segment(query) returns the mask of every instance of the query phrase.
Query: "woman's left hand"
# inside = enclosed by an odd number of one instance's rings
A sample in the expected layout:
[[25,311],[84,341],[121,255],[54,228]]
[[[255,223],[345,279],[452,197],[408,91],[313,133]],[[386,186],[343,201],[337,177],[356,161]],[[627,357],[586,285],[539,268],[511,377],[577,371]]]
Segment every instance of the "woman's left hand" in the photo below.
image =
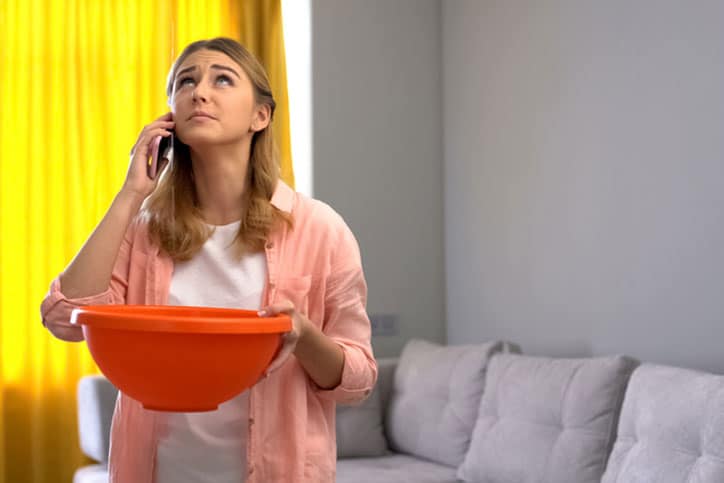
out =
[[292,328],[290,332],[286,333],[282,336],[282,344],[275,357],[266,370],[264,375],[267,376],[275,371],[285,363],[291,354],[293,354],[300,339],[303,335],[306,327],[311,323],[308,318],[296,310],[294,304],[290,301],[286,301],[278,304],[271,305],[264,308],[258,312],[260,317],[271,317],[280,314],[286,314],[290,316],[292,324]]

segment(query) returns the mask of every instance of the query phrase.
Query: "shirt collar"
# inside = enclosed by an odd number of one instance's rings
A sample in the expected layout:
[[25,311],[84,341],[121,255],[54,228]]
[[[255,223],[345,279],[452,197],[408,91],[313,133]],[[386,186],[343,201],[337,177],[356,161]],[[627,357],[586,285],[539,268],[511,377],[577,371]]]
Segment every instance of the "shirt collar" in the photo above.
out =
[[271,200],[272,205],[284,212],[291,213],[293,208],[295,191],[283,181],[279,179]]

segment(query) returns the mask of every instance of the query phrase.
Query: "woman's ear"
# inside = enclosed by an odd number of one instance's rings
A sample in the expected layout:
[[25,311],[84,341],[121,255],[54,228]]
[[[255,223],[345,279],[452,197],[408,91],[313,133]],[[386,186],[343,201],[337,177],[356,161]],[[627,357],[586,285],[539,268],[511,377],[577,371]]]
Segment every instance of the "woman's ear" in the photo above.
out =
[[258,132],[264,129],[268,126],[271,119],[271,110],[269,104],[259,104],[256,108],[252,121],[250,129],[254,132]]

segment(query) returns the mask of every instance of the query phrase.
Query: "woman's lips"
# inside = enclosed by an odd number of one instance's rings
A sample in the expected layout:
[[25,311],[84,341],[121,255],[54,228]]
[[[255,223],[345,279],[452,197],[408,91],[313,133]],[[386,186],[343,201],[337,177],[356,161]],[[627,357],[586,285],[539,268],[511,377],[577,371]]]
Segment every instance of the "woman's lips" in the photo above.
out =
[[198,110],[200,111],[194,111],[191,115],[189,119],[200,117],[204,117],[212,119],[215,119],[215,117],[211,115],[211,114],[204,111]]
[[209,120],[214,120],[216,119],[212,117],[207,115],[194,115],[189,119],[192,120],[202,121]]

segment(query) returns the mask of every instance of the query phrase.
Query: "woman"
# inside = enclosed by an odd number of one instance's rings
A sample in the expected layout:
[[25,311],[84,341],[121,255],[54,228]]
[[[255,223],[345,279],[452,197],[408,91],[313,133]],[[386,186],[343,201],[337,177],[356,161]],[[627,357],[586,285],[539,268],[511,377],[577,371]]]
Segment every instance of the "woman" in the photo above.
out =
[[[41,308],[44,325],[60,340],[82,341],[81,329],[68,323],[73,307],[91,304],[156,304],[220,306],[260,310],[260,315],[290,314],[293,328],[265,376],[255,386],[209,413],[183,414],[148,411],[124,394],[119,395],[113,419],[109,467],[111,483],[257,482],[333,482],[335,478],[335,402],[358,403],[370,393],[378,372],[370,344],[370,323],[365,311],[366,289],[357,242],[341,218],[329,206],[296,193],[280,180],[271,128],[275,105],[263,67],[239,43],[225,37],[191,43],[173,64],[166,87],[172,111],[143,128],[133,149],[127,178],[104,218],[69,266],[54,280]],[[178,141],[171,164],[154,180],[146,175],[151,141],[173,130]]]

